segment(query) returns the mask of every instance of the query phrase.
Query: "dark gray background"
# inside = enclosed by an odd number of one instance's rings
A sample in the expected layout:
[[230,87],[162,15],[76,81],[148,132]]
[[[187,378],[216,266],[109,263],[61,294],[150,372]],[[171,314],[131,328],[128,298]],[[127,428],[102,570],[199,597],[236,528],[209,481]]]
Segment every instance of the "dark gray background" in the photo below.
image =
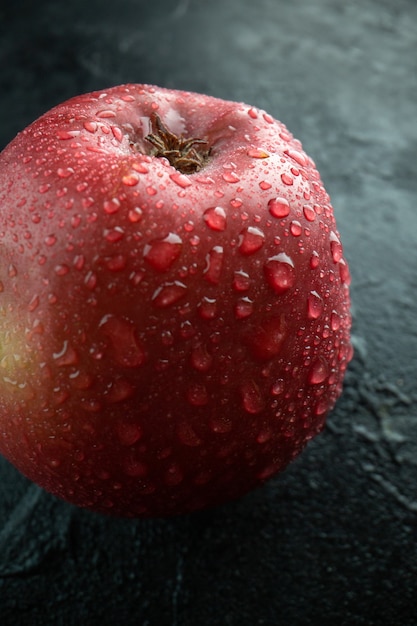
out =
[[142,626],[327,626],[415,626],[417,622],[417,165],[417,3],[413,0],[145,0],[19,1],[0,7],[0,149],[33,119],[57,103],[76,94],[129,81],[193,90],[258,105],[286,123],[316,162],[332,199],[352,276],[355,357],[349,369],[344,392],[322,435],[280,476],[244,499],[215,510],[169,520],[118,520],[75,509],[36,488],[0,457],[0,623],[5,626],[129,625]]

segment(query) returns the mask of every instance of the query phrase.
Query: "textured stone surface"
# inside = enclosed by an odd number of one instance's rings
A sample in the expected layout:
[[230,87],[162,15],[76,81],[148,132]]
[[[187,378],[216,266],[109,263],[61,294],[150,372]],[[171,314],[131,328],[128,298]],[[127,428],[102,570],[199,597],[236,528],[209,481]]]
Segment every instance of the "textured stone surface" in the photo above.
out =
[[0,148],[37,116],[55,104],[75,94],[130,81],[194,90],[258,105],[286,123],[315,160],[332,199],[352,275],[355,355],[346,380],[345,391],[328,421],[328,427],[282,475],[240,501],[210,512],[168,520],[127,521],[97,516],[62,503],[36,488],[0,458],[0,613],[2,625],[51,625],[230,626],[281,625],[415,626],[417,585],[416,526],[417,504],[417,220],[416,203],[417,181],[417,4],[412,0],[327,0],[284,2],[273,0],[193,0],[121,0],[117,3],[78,0],[62,3],[46,0],[35,3],[22,1],[0,7]]

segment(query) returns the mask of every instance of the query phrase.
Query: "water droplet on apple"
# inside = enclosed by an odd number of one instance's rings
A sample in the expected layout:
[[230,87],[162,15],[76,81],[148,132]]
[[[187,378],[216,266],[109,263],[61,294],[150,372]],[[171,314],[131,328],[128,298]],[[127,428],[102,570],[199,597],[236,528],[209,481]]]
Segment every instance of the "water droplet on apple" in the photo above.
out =
[[217,303],[216,299],[205,297],[201,300],[198,306],[198,310],[199,314],[202,319],[209,320],[214,319],[217,315]]
[[106,261],[106,265],[109,270],[113,272],[117,272],[121,271],[126,267],[127,261],[126,257],[120,254],[112,257],[107,258]]
[[220,280],[223,264],[223,255],[224,251],[222,246],[214,246],[209,252],[206,256],[206,266],[203,273],[206,280],[213,284],[218,284]]
[[180,187],[182,188],[186,188],[192,185],[192,183],[188,176],[185,175],[180,172],[175,172],[169,175],[170,179]]
[[281,179],[284,185],[288,186],[292,186],[294,181],[292,177],[286,173],[282,173],[281,175]]
[[195,370],[202,372],[206,372],[209,371],[213,363],[213,359],[212,355],[208,353],[207,349],[204,345],[200,344],[193,348],[191,355],[191,363]]
[[304,205],[303,208],[303,214],[307,221],[312,222],[316,219],[316,213],[313,208],[309,205]]
[[100,322],[99,327],[105,336],[110,339],[112,349],[113,357],[118,364],[124,367],[132,368],[141,366],[145,361],[145,351],[136,335],[135,328],[132,322],[124,318],[116,317],[110,314],[103,317]]
[[320,357],[316,359],[310,369],[308,379],[310,384],[320,384],[325,381],[329,374],[329,365],[324,357]]
[[331,326],[332,330],[336,331],[339,330],[341,322],[340,316],[336,311],[332,311],[331,316]]
[[319,318],[323,311],[323,305],[324,307],[323,301],[320,295],[315,291],[311,291],[308,297],[307,302],[307,313],[309,319],[315,319]]
[[105,229],[104,232],[104,236],[107,241],[111,243],[116,243],[122,240],[123,239],[125,234],[123,229],[119,226],[114,227],[116,228],[109,229]]
[[248,317],[252,314],[253,310],[253,301],[247,297],[242,297],[244,298],[239,299],[235,306],[234,311],[236,319],[244,319]]
[[40,300],[38,295],[34,295],[31,299],[27,307],[29,312],[32,312],[36,310],[36,309],[39,305]]
[[130,187],[136,186],[139,182],[139,178],[136,174],[132,173],[131,174],[127,174],[122,177],[122,182],[125,186]]
[[225,210],[221,207],[212,207],[204,211],[203,218],[205,222],[212,230],[217,231],[225,231],[227,223]]
[[290,232],[292,235],[297,237],[301,235],[302,231],[302,227],[300,222],[296,220],[293,220],[290,225]]
[[194,406],[203,406],[207,404],[209,399],[208,393],[207,389],[203,383],[194,383],[189,386],[187,393],[187,398],[190,404]]
[[179,300],[186,294],[187,288],[184,284],[178,281],[175,281],[171,283],[165,283],[158,288],[154,293],[152,297],[152,301],[154,305],[160,308],[165,308],[170,306],[174,304]]
[[234,171],[227,171],[223,173],[223,178],[226,182],[231,183],[236,183],[240,182],[240,179]]
[[320,262],[320,258],[318,252],[314,251],[313,252],[310,258],[310,268],[312,269],[316,269],[318,266]]
[[267,158],[270,156],[265,150],[257,148],[250,148],[247,152],[248,156],[252,157],[253,158],[262,159]]
[[149,264],[156,270],[162,272],[167,271],[179,257],[182,251],[183,243],[180,237],[174,233],[169,233],[164,239],[156,239],[145,245],[144,250],[144,257]]
[[268,318],[263,323],[256,327],[251,329],[246,338],[248,346],[254,358],[261,361],[267,361],[277,356],[281,351],[286,335],[285,333],[286,327],[284,316]]
[[57,173],[60,178],[68,178],[74,174],[74,169],[71,167],[67,167],[65,168],[59,168],[57,169]]
[[245,255],[250,255],[258,251],[263,245],[265,240],[265,236],[263,232],[259,228],[250,226],[241,231],[239,238],[239,242],[238,247],[240,252]]
[[280,395],[284,392],[285,386],[284,380],[282,379],[277,379],[273,384],[271,388],[271,394],[275,396]]
[[288,149],[283,152],[287,155],[301,166],[305,166],[307,165],[307,161],[306,156],[302,153],[294,149]]
[[69,366],[78,364],[79,359],[78,355],[76,351],[70,344],[66,339],[60,351],[56,353],[53,353],[53,357],[57,366]]
[[337,263],[341,260],[343,255],[343,251],[341,243],[339,239],[336,234],[332,231],[330,234],[330,245],[332,257],[334,262]]
[[84,129],[93,134],[97,131],[98,127],[98,126],[97,122],[91,121],[85,121],[83,124]]
[[128,211],[128,218],[131,223],[136,223],[140,222],[143,216],[143,211],[139,208],[141,207],[136,207]]
[[115,428],[118,439],[122,445],[127,446],[131,446],[138,442],[142,437],[142,431],[141,427],[137,423],[129,421],[125,419],[122,419],[115,423]]
[[264,273],[268,283],[278,295],[285,292],[295,285],[296,277],[293,260],[286,253],[279,253],[268,260],[264,266]]
[[351,280],[350,272],[347,264],[343,258],[339,261],[338,267],[339,267],[340,278],[342,283],[348,285],[350,284]]
[[237,270],[234,274],[233,281],[232,285],[235,291],[239,292],[243,292],[248,291],[251,285],[252,281],[247,273],[242,270]]
[[119,211],[121,204],[118,198],[112,198],[112,199],[104,201],[103,206],[104,210],[106,214],[111,215],[116,213]]
[[134,393],[134,389],[131,384],[126,380],[121,378],[113,380],[108,390],[105,397],[108,403],[112,403],[110,404],[121,402],[131,397]]
[[57,239],[55,235],[51,234],[52,235],[48,235],[44,240],[45,244],[49,247],[53,246],[56,243]]
[[257,384],[253,380],[249,380],[242,385],[240,390],[241,392],[243,408],[249,413],[254,414],[260,413],[264,407],[264,401],[261,394],[260,390]]

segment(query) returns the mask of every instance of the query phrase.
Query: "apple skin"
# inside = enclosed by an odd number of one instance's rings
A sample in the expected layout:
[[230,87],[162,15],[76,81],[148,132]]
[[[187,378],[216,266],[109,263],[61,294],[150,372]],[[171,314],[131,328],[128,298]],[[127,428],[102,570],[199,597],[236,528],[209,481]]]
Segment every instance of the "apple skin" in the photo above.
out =
[[[124,85],[74,98],[52,109],[19,134],[0,154],[0,452],[26,476],[50,492],[74,504],[100,512],[129,517],[174,515],[217,505],[240,496],[282,470],[324,426],[326,416],[341,393],[345,371],[351,357],[349,275],[330,201],[314,164],[283,124],[256,108],[207,96],[144,85]],[[205,139],[210,151],[200,170],[185,174],[156,154],[149,138],[154,112],[177,137]]]

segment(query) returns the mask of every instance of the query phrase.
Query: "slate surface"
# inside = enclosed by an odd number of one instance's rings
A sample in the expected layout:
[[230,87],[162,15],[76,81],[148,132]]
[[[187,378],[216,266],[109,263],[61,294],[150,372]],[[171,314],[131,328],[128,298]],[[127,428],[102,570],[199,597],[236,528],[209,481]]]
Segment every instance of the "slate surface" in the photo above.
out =
[[0,149],[26,124],[55,104],[75,94],[130,81],[188,89],[258,105],[286,123],[315,160],[332,199],[352,275],[355,356],[346,379],[345,392],[328,421],[327,428],[288,469],[257,492],[217,510],[169,520],[118,520],[76,509],[42,492],[0,458],[0,623],[4,626],[134,625],[139,626],[315,626],[415,626],[417,622],[417,130],[417,5],[414,0],[293,0],[220,0],[88,1],[22,0],[0,5]]

